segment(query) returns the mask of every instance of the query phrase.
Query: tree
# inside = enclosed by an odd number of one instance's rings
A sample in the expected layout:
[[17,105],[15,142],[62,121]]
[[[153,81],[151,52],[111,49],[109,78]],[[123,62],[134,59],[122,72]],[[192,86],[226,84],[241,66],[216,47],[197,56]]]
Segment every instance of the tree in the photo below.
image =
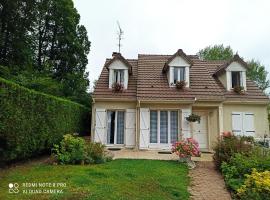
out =
[[265,66],[260,63],[259,61],[255,61],[254,59],[251,60],[247,62],[249,68],[248,68],[247,72],[247,76],[257,84],[260,89],[264,91],[268,88],[270,87],[270,83],[267,79],[268,72],[265,70]]
[[229,46],[224,47],[223,44],[219,44],[221,45],[208,46],[205,48],[200,50],[197,54],[201,59],[208,60],[228,60],[232,58],[233,58],[233,53],[234,55],[232,48]]
[[[90,50],[90,44],[85,27],[79,24],[80,20],[80,16],[75,7],[72,0],[2,0],[0,4],[0,65],[7,66],[0,68],[0,74],[6,78],[11,79],[24,86],[54,95],[62,96],[80,102],[79,96],[88,96],[87,90],[89,84],[88,75],[86,72],[86,66],[88,62],[87,56]],[[54,83],[56,87],[52,87]]]
[[[260,89],[264,91],[268,88],[270,87],[270,83],[267,77],[268,72],[265,69],[264,65],[262,65],[259,61],[255,61],[253,58],[252,60],[247,62],[248,65],[247,76],[250,80],[254,81]],[[234,54],[232,49],[230,46],[224,47],[222,43],[221,45],[208,46],[205,48],[200,50],[197,54],[201,59],[208,60],[229,60],[233,58],[233,54]]]

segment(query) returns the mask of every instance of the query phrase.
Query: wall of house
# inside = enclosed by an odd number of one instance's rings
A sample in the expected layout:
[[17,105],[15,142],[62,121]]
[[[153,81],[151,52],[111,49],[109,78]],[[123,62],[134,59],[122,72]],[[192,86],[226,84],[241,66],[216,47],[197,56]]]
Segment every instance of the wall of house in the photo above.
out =
[[235,105],[228,104],[224,104],[223,107],[223,115],[224,127],[224,131],[232,131],[232,112],[249,112],[254,114],[254,121],[255,131],[256,137],[261,137],[265,134],[269,134],[268,116],[267,111],[267,105],[249,105],[233,104]]
[[219,80],[226,89],[227,87],[227,82],[226,73],[224,73],[218,77]]
[[100,108],[108,110],[117,110],[136,109],[136,102],[124,102],[103,101],[97,101],[99,102],[95,102],[92,106],[92,116],[91,137],[93,141],[95,129],[96,117],[95,110],[98,108]]

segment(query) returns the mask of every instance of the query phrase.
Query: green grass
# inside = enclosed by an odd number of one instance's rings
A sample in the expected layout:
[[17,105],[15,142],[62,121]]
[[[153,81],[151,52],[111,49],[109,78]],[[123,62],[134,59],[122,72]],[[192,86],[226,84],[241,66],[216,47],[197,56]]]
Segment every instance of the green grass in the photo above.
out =
[[[184,200],[190,198],[187,189],[189,183],[188,170],[186,166],[175,161],[141,160],[124,160],[117,160],[103,164],[96,165],[74,166],[70,165],[64,166],[59,165],[55,166],[46,164],[35,164],[25,165],[13,168],[0,172],[0,199],[10,200],[21,199],[36,199],[40,200],[45,199],[81,199],[102,200],[113,199],[117,200],[124,199],[130,200],[135,199],[147,199],[152,200],[156,199],[160,200],[165,199],[179,199]],[[21,185],[24,183],[34,183],[32,182],[60,183],[58,182],[66,183],[66,188],[63,189],[63,194],[23,194],[23,190],[29,190]],[[18,194],[8,194],[8,183],[18,183],[20,191]]]

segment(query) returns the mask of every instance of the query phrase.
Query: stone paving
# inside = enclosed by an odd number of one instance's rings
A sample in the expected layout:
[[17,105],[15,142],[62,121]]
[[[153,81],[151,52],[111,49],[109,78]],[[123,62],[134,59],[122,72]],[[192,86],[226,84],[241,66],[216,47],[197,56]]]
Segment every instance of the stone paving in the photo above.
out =
[[[113,154],[113,159],[145,159],[164,160],[177,160],[179,159],[177,155],[175,154],[167,154],[166,151],[162,151],[164,153],[159,153],[160,151],[154,150],[140,150],[124,149],[120,149],[122,150],[115,151],[111,151],[109,152]],[[214,154],[208,153],[202,153],[201,157],[197,158],[198,157],[192,157],[192,160],[197,161],[212,161],[212,155]]]
[[197,166],[195,169],[191,170],[189,174],[191,178],[191,184],[189,190],[191,194],[191,199],[194,200],[231,200],[231,198],[230,194],[227,190],[222,176],[221,175],[217,170],[216,172],[215,166],[213,162],[197,162]]

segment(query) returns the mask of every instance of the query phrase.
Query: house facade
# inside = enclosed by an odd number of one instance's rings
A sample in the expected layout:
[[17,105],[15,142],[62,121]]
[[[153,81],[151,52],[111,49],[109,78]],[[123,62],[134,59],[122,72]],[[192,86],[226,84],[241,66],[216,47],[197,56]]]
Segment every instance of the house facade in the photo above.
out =
[[[197,55],[186,55],[180,48],[174,55],[161,55],[139,54],[137,59],[126,59],[119,53],[113,53],[112,58],[106,61],[96,85],[93,95],[92,118],[92,126],[91,137],[93,141],[104,143],[107,147],[118,148],[133,148],[143,150],[149,150],[153,149],[166,150],[171,148],[172,143],[183,138],[193,137],[198,141],[200,149],[206,151],[211,151],[222,131],[231,131],[236,135],[242,135],[260,137],[269,133],[267,115],[267,105],[269,101],[268,97],[246,76],[247,65],[237,54],[231,60],[223,61],[208,61],[199,59]],[[191,122],[186,119],[192,114],[200,115],[200,121]],[[178,83],[184,83],[184,87],[178,88]]]

